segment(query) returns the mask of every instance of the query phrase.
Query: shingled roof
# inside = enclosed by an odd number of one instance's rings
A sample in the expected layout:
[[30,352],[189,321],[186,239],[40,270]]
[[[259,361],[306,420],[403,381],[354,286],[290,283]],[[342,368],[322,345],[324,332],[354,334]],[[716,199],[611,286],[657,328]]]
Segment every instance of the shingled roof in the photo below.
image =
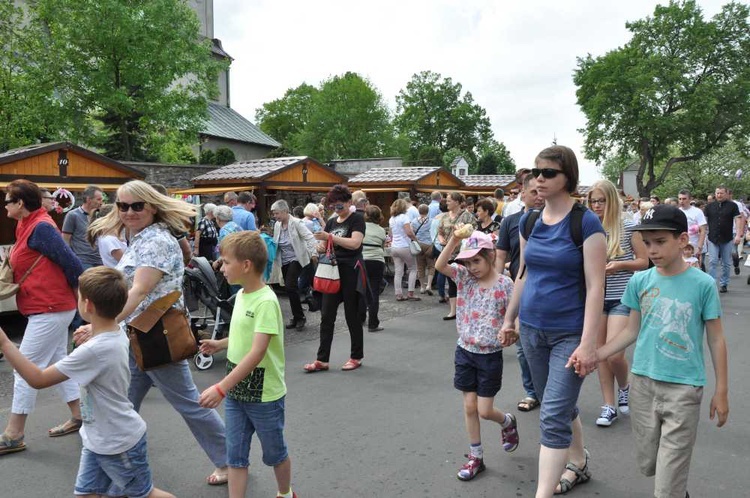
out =
[[515,175],[462,175],[458,177],[464,182],[467,187],[495,187],[493,188],[503,187],[512,183],[515,181]]
[[193,182],[207,182],[227,180],[260,181],[270,175],[278,172],[283,169],[291,167],[311,158],[307,156],[295,156],[293,157],[269,158],[237,162],[217,169],[199,176],[192,179]]
[[355,176],[349,179],[349,183],[392,183],[415,182],[441,169],[438,165],[431,167],[413,167],[391,168],[373,168],[368,171]]
[[258,144],[273,147],[281,147],[280,143],[264,133],[255,125],[231,108],[215,103],[210,102],[208,105],[208,112],[209,118],[204,126],[202,133],[204,135],[233,140],[241,142]]

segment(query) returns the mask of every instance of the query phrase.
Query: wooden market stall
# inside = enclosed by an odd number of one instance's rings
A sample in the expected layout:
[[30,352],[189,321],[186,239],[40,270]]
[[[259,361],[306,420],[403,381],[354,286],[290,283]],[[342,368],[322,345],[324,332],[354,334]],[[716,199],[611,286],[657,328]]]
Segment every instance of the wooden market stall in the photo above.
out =
[[[111,196],[120,185],[132,179],[145,179],[145,173],[87,149],[68,142],[37,144],[9,150],[0,154],[0,187],[4,188],[14,180],[24,178],[52,192],[66,190],[72,193],[83,191],[88,185],[96,185]],[[14,239],[15,221],[8,219],[6,209],[0,211],[0,244],[11,244]],[[52,212],[52,216],[60,227],[65,214]]]
[[231,191],[253,191],[258,199],[256,208],[261,224],[267,223],[271,204],[278,199],[282,198],[290,200],[290,208],[296,205],[303,205],[308,202],[319,202],[321,197],[335,184],[346,183],[346,177],[314,159],[306,156],[269,158],[237,162],[191,179],[194,188],[174,191],[176,195],[202,195],[221,194]]
[[373,168],[349,179],[348,185],[351,190],[362,190],[367,193],[370,203],[380,207],[387,223],[390,206],[397,198],[399,192],[408,192],[412,199],[417,198],[417,193],[428,194],[434,191],[440,191],[444,193],[451,191],[463,191],[464,183],[450,172],[438,166],[429,167]]

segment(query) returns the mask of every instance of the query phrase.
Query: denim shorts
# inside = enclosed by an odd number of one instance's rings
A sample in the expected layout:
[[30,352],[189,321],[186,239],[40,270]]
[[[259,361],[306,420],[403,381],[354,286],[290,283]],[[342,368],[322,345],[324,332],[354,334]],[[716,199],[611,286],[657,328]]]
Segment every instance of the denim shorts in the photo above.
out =
[[546,447],[556,449],[569,448],[572,442],[572,429],[571,422],[578,416],[577,401],[583,381],[575,372],[573,368],[565,368],[568,359],[580,344],[582,331],[554,331],[537,329],[521,322],[521,339],[525,356],[529,366],[535,390],[541,402],[540,423],[541,434],[540,443]]
[[249,458],[252,435],[257,434],[262,450],[262,459],[265,465],[274,467],[284,462],[289,457],[284,437],[285,405],[285,396],[278,400],[270,402],[241,402],[230,398],[226,398],[225,411],[226,437],[228,465],[233,468],[245,468],[249,466]]
[[620,300],[605,300],[603,310],[604,315],[613,316],[611,315],[624,316],[630,316],[630,308],[623,304],[622,304]]
[[147,439],[145,433],[141,440],[128,451],[113,455],[103,455],[95,453],[83,447],[74,491],[74,495],[87,495],[91,494],[117,497],[126,496],[133,498],[147,497],[153,489],[152,477],[147,458]]
[[476,392],[478,396],[492,398],[500,391],[502,385],[503,363],[502,351],[485,354],[473,353],[457,345],[455,353],[455,364],[454,387],[463,392]]

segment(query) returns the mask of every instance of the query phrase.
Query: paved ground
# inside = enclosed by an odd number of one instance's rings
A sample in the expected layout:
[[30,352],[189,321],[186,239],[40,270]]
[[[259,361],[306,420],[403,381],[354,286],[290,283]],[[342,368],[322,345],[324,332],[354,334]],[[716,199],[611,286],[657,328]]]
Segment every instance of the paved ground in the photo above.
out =
[[[365,335],[365,365],[358,371],[346,373],[338,370],[310,375],[302,372],[301,365],[313,359],[317,346],[313,314],[307,331],[287,335],[287,436],[293,461],[295,488],[301,497],[531,497],[534,493],[538,444],[538,412],[518,414],[522,441],[518,451],[506,455],[500,447],[498,428],[484,424],[487,472],[468,484],[454,478],[467,447],[463,426],[460,395],[452,388],[452,356],[455,340],[454,324],[439,320],[446,309],[432,298],[419,303],[395,303],[389,286],[384,301],[385,332]],[[733,278],[729,294],[722,296],[730,355],[730,420],[726,427],[718,430],[708,420],[708,403],[712,390],[707,388],[689,490],[692,496],[748,497],[750,458],[750,394],[744,378],[750,370],[750,346],[746,334],[750,293],[745,274]],[[2,498],[70,496],[76,472],[81,441],[76,436],[48,439],[46,429],[64,419],[66,411],[52,390],[40,394],[37,411],[29,420],[27,437],[28,451],[0,459],[0,477]],[[226,497],[226,490],[206,487],[201,481],[212,469],[183,423],[155,389],[144,402],[142,414],[149,425],[149,453],[156,484],[182,497]],[[629,422],[625,417],[608,429],[596,428],[593,423],[599,411],[600,398],[595,377],[585,382],[580,405],[592,460],[593,480],[571,493],[576,496],[649,497],[653,482],[637,473]],[[495,402],[500,408],[513,410],[522,393],[514,350],[506,351],[505,386]],[[260,463],[259,447],[253,448],[249,497],[273,496],[275,489],[272,472]],[[342,365],[348,356],[349,340],[345,333],[335,336],[331,365]],[[1,391],[11,375],[6,362],[0,364],[0,420],[5,420],[11,399]],[[221,378],[223,360],[218,360],[213,369],[193,374],[201,389]]]

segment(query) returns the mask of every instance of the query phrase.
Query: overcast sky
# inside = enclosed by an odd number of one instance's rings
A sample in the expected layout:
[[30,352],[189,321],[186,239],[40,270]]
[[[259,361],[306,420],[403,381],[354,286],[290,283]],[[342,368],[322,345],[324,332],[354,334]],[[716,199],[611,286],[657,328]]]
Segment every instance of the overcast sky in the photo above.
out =
[[[493,0],[384,0],[374,1],[347,0],[214,0],[216,37],[222,40],[225,50],[235,59],[231,67],[231,106],[252,121],[256,110],[265,102],[279,98],[288,89],[304,82],[314,85],[331,76],[352,70],[366,77],[379,89],[391,109],[395,111],[395,97],[417,71],[431,70],[460,83],[488,113],[496,139],[506,144],[518,167],[531,165],[536,154],[556,137],[559,144],[571,146],[579,157],[582,184],[589,184],[598,177],[595,165],[582,156],[583,137],[578,131],[586,122],[576,103],[572,74],[579,56],[603,54],[626,43],[630,37],[624,23],[651,15],[657,2],[642,0],[613,1],[591,0],[562,1],[543,0],[509,1]],[[726,1],[699,0],[706,16],[713,16]]]

